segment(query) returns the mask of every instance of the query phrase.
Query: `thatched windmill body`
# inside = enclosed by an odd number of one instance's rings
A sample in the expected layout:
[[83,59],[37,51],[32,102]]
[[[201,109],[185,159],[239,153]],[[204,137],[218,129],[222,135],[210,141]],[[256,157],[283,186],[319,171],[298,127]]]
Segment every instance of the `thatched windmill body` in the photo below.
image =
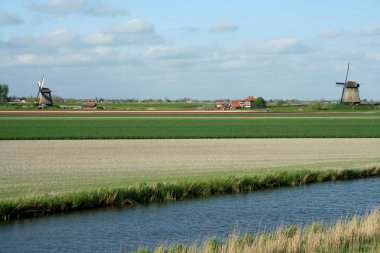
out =
[[340,82],[336,82],[336,86],[343,87],[342,93],[340,101],[340,105],[351,105],[360,104],[359,89],[360,84],[354,81],[347,81],[349,70],[350,65],[348,62],[348,64],[345,81],[344,83]]
[[37,95],[37,99],[39,96],[39,106],[52,106],[53,104],[51,93],[51,91],[49,88],[45,87],[44,86],[44,80],[45,82],[44,75],[41,81],[38,81],[38,87],[39,89]]

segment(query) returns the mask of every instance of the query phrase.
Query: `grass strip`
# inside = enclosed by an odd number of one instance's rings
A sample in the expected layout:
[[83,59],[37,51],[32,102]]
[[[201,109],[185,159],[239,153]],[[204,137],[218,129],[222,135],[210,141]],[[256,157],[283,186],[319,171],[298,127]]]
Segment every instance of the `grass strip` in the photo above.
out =
[[42,197],[25,198],[6,200],[0,200],[0,217],[4,220],[8,220],[26,217],[40,216],[48,214],[111,206],[128,205],[133,205],[139,203],[159,202],[217,195],[252,192],[257,190],[274,188],[288,186],[296,186],[314,183],[319,183],[328,181],[345,180],[380,176],[380,167],[371,167],[373,168],[359,169],[325,170],[321,171],[302,170],[273,172],[265,174],[253,176],[232,177],[208,180],[192,181],[173,183],[157,183],[150,185],[146,184],[142,184],[138,186],[109,189],[100,189],[96,190],[62,194],[54,196],[46,195]]
[[320,253],[327,252],[343,253],[370,252],[379,252],[380,246],[380,214],[379,209],[374,209],[373,211],[364,216],[356,216],[350,220],[338,220],[335,224],[329,225],[322,222],[315,222],[304,228],[297,226],[291,226],[278,229],[272,233],[268,233],[252,235],[248,233],[242,236],[235,232],[230,235],[225,241],[219,241],[214,238],[206,240],[201,244],[194,244],[190,246],[180,244],[175,246],[168,246],[162,245],[151,251],[148,249],[141,249],[136,252],[143,253],[148,253],[152,252],[159,253],[196,253],[200,252],[219,253],[257,252],[274,253],[282,252],[285,253],[292,253],[305,252],[312,253],[316,252]]

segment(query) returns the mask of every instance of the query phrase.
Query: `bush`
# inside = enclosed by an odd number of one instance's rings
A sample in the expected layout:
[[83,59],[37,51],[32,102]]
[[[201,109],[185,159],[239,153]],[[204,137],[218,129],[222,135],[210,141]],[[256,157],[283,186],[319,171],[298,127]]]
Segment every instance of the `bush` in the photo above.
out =
[[261,108],[265,108],[267,106],[267,102],[261,97],[258,97],[253,104],[254,107]]

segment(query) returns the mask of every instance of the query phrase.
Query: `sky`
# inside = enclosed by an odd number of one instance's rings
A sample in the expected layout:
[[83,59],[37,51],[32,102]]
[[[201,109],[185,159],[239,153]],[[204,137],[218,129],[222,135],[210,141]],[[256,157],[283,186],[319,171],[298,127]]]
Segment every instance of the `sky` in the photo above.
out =
[[380,100],[380,0],[324,0],[316,1],[294,0],[177,0],[4,0],[0,0],[0,83],[9,84],[9,95],[22,96],[35,96],[38,90],[37,81],[45,75],[45,86],[52,90],[52,94],[67,98],[106,98],[162,99],[167,98],[218,99],[222,98],[239,99],[251,96],[273,99],[329,100],[340,98],[341,88],[335,85],[336,81],[344,82],[347,64],[350,63],[349,79],[360,83],[360,95],[362,99]]

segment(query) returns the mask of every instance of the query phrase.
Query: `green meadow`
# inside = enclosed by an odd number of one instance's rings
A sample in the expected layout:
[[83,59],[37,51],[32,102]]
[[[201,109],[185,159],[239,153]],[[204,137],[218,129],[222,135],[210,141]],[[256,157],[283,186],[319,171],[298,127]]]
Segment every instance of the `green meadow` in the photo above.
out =
[[326,116],[316,115],[280,115],[273,114],[264,116],[236,115],[220,116],[215,115],[185,116],[156,115],[152,116],[98,116],[34,116],[0,116],[0,140],[75,139],[182,139],[213,138],[380,138],[380,118],[377,114],[343,115],[330,115]]

